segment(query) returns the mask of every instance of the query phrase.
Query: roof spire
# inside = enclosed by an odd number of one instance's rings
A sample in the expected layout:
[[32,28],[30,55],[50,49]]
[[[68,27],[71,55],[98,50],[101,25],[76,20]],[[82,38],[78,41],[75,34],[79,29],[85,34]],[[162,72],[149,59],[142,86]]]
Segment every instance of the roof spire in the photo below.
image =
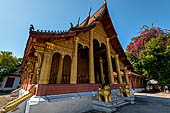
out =
[[74,27],[79,27],[80,17],[78,19],[77,25]]
[[92,9],[91,6],[88,14],[88,15],[89,17]]
[[104,4],[106,4],[106,0],[104,0]]

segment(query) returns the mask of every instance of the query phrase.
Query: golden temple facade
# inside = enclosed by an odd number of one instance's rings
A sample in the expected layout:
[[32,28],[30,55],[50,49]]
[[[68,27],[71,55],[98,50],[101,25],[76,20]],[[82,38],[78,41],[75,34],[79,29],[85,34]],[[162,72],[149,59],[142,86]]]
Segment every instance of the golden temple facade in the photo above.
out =
[[30,26],[30,31],[24,55],[22,66],[23,69],[22,74],[22,89],[28,90],[33,85],[35,85],[36,89],[35,95],[42,95],[61,94],[77,92],[96,91],[100,85],[110,85],[112,90],[120,87],[121,86],[129,85],[134,88],[135,87],[143,87],[143,82],[144,80],[142,76],[133,74],[129,74],[133,69],[126,56],[122,48],[113,25],[107,8],[106,2],[97,12],[90,16],[90,11],[87,18],[80,24],[78,23],[75,27],[71,22],[71,28],[67,31],[53,31],[39,30],[35,31],[33,25]]

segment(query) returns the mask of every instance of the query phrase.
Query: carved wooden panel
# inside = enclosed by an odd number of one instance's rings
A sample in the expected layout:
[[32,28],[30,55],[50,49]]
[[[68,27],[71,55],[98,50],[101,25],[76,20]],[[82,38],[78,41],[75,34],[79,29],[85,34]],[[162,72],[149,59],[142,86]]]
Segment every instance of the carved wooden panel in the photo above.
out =
[[66,48],[73,49],[73,39],[71,38],[69,39],[59,39],[52,41],[52,43],[58,46],[60,46]]
[[66,44],[65,47],[60,45],[57,45],[53,43],[46,42],[47,48],[46,46],[47,50],[52,50],[52,52],[53,54],[57,52],[61,54],[62,56],[66,55],[70,55],[68,56],[72,57],[72,54],[73,48],[66,47]]
[[84,32],[86,33],[79,33],[78,35],[79,39],[79,43],[83,45],[84,46],[90,47],[89,46],[89,39],[90,35],[89,37],[89,32]]
[[102,24],[101,23],[100,21],[96,26],[94,30],[94,39],[97,39],[101,45],[101,43],[102,43],[106,44],[105,39],[106,38],[108,37],[105,31],[104,32],[104,28]]
[[94,30],[98,35],[99,33],[102,37],[106,38],[107,36],[107,35],[101,22],[99,22],[96,26]]

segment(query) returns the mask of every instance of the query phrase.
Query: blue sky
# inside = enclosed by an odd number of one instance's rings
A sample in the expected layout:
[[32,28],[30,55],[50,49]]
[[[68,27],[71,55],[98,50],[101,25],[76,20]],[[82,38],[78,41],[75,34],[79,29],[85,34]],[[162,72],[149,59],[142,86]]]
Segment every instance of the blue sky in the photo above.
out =
[[[13,56],[14,55],[18,57],[23,57],[25,48],[29,33],[29,25],[32,24],[34,25],[35,29],[52,30],[63,30],[63,29],[67,30],[70,26],[69,22],[73,22],[74,26],[76,24],[79,17],[81,22],[87,17],[88,13],[90,7],[92,7],[92,13],[93,13],[100,8],[104,0],[0,0],[0,51],[4,50],[13,52]],[[150,25],[151,23],[156,21],[155,26],[160,26],[161,28],[170,29],[170,10],[169,6],[170,4],[170,0],[107,0],[107,2],[111,18],[118,35],[118,37],[123,48],[125,49],[131,38],[138,35],[139,29],[142,25]]]

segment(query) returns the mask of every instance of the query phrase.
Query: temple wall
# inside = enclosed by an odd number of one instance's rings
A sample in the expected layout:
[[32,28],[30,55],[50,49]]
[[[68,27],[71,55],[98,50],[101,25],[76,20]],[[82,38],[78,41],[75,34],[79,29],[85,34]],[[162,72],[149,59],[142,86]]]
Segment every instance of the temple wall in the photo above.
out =
[[[47,102],[49,101],[43,102],[38,103],[40,104],[30,106],[29,110],[30,111],[25,113],[57,113],[55,112],[60,113],[78,113],[87,111],[92,109],[92,97],[93,97],[92,95],[86,96],[81,96],[81,97],[75,94],[75,96],[65,99],[61,97],[63,96],[61,95],[62,96],[57,98],[61,98],[57,100],[59,101]],[[52,101],[50,98],[49,96],[49,100]]]

